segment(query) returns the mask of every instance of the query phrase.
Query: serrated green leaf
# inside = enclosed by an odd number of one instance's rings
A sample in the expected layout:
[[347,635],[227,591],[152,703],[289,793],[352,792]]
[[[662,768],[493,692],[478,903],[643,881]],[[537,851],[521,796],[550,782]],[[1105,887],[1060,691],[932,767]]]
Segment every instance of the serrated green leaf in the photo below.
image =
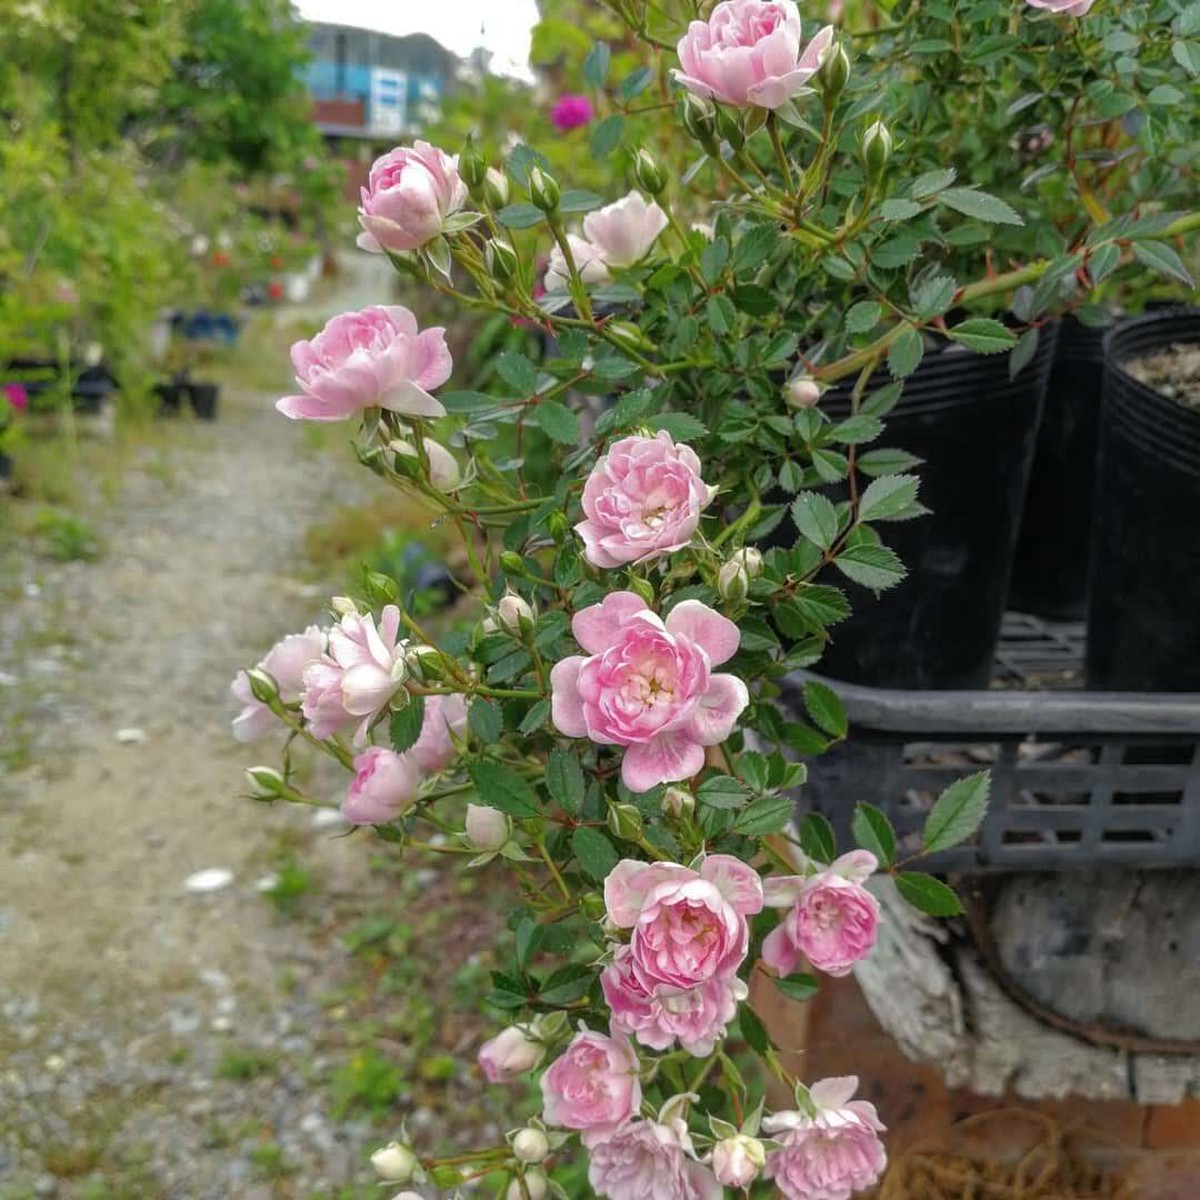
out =
[[864,491],[859,501],[858,518],[863,522],[886,520],[903,520],[918,516],[925,511],[917,502],[919,478],[909,475],[888,475],[874,480]]
[[824,585],[809,585],[799,588],[789,602],[809,625],[819,628],[842,621],[850,615],[850,605],[844,594],[836,588]]
[[1037,327],[1032,327],[1023,333],[1012,350],[1009,359],[1009,376],[1014,379],[1035,357],[1038,347],[1040,335]]
[[866,802],[858,802],[852,821],[852,833],[858,846],[871,852],[882,866],[889,866],[895,857],[896,837],[890,821],[886,814],[879,808]]
[[815,724],[826,733],[836,738],[845,738],[848,727],[848,718],[842,701],[835,691],[827,685],[819,681],[810,679],[805,682],[803,690],[805,708]]
[[569,1005],[583,998],[589,992],[595,977],[594,969],[583,964],[569,964],[557,970],[546,979],[537,993],[542,1004],[553,1006],[562,1006]]
[[1016,342],[1016,337],[1011,331],[997,320],[977,317],[968,319],[949,329],[948,333],[952,338],[968,348],[983,354],[1002,353],[1012,348]]
[[499,224],[507,228],[525,229],[534,227],[545,220],[545,213],[532,204],[526,203],[515,203],[506,206],[499,211],[496,218]]
[[776,986],[781,993],[795,1001],[807,1001],[813,998],[819,991],[819,982],[813,975],[800,973],[785,977],[777,977],[774,981]]
[[828,550],[836,539],[839,529],[839,520],[835,507],[824,495],[814,492],[805,492],[796,498],[791,507],[792,519],[803,536],[823,550]]
[[1096,248],[1089,256],[1087,260],[1087,269],[1093,283],[1098,285],[1114,271],[1120,263],[1121,253],[1120,248],[1112,243],[1107,243]]
[[963,911],[959,898],[951,888],[933,876],[916,872],[905,872],[895,875],[895,883],[902,898],[914,908],[935,917],[946,917],[958,915]]
[[612,152],[621,141],[625,120],[621,114],[612,114],[602,119],[593,129],[589,143],[590,154],[595,159],[602,159]]
[[641,67],[630,73],[621,83],[619,93],[622,101],[627,103],[643,92],[647,88],[654,78],[654,70],[648,67]]
[[1175,40],[1172,45],[1172,55],[1182,68],[1192,75],[1200,75],[1200,43],[1184,40]]
[[909,452],[901,450],[884,448],[867,452],[857,459],[857,469],[870,476],[875,477],[906,472],[920,465],[922,460]]
[[917,239],[907,234],[900,234],[871,249],[871,260],[876,267],[883,269],[894,269],[909,263],[919,252],[919,243]]
[[703,437],[708,431],[704,423],[687,413],[669,412],[650,417],[646,422],[646,426],[653,431],[664,430],[668,432],[676,443],[685,442]]
[[724,295],[711,296],[707,303],[705,311],[710,327],[720,338],[726,335],[735,327],[737,320],[736,311],[730,299]]
[[920,176],[910,185],[909,194],[915,199],[929,197],[949,187],[954,181],[956,177],[956,171],[952,168],[930,171]]
[[389,741],[392,749],[397,753],[402,753],[410,749],[419,738],[423,724],[425,705],[423,696],[411,696],[409,703],[402,709],[392,712],[389,723]]
[[861,411],[856,415],[852,416],[835,426],[832,431],[832,437],[847,444],[858,445],[875,440],[883,432],[884,424],[876,417]]
[[469,713],[469,727],[483,745],[493,745],[498,739],[503,729],[503,720],[498,704],[483,697],[476,697],[471,702]]
[[497,375],[522,399],[532,395],[536,389],[537,381],[537,370],[533,363],[522,354],[514,352],[504,352],[497,357],[494,364]]
[[584,875],[593,881],[599,883],[605,879],[619,860],[619,854],[607,836],[599,829],[588,826],[579,826],[573,831],[571,841],[572,850]]
[[569,815],[578,816],[581,811],[585,793],[585,784],[582,768],[576,756],[567,750],[556,748],[547,757],[545,780],[547,789],[552,799]]
[[897,221],[906,220],[918,215],[924,210],[921,205],[912,200],[900,198],[886,200],[881,206],[880,211],[881,218],[888,221]]
[[549,700],[544,699],[535,703],[521,721],[518,727],[521,733],[528,735],[534,733],[542,727],[549,716],[551,705]]
[[897,555],[886,546],[864,544],[845,549],[834,561],[835,565],[850,579],[875,591],[882,591],[894,586],[904,579],[907,572]]
[[575,446],[579,444],[581,437],[580,421],[573,411],[557,400],[547,400],[538,404],[532,411],[532,415],[538,426],[550,439],[561,444]]
[[845,315],[845,327],[847,332],[852,335],[865,333],[870,331],[878,325],[882,314],[882,305],[873,301],[862,301],[853,305]]
[[808,812],[800,822],[799,835],[801,847],[808,856],[818,862],[825,864],[832,863],[837,856],[836,838],[832,825],[823,815],[815,812]]
[[902,331],[889,347],[887,357],[888,368],[894,378],[902,379],[912,374],[920,364],[924,351],[923,342],[920,334],[915,328],[909,327]]
[[734,832],[750,837],[760,837],[775,833],[782,829],[791,818],[795,806],[790,797],[783,795],[767,795],[753,801],[741,810],[733,826]]
[[749,794],[745,786],[737,779],[728,775],[719,775],[706,780],[697,790],[697,799],[711,807],[719,809],[741,809],[749,798]]
[[923,845],[927,853],[934,853],[958,844],[970,837],[977,831],[986,813],[990,783],[990,772],[982,771],[954,782],[942,792],[926,819],[923,834]]
[[588,212],[602,206],[604,202],[603,198],[594,192],[580,189],[569,189],[561,193],[559,204],[559,211],[565,213],[573,213]]
[[1178,253],[1165,243],[1157,241],[1134,241],[1131,246],[1135,257],[1146,266],[1155,271],[1175,278],[1191,287],[1195,286],[1189,271]]
[[988,193],[971,188],[948,188],[937,195],[938,202],[964,215],[987,222],[1020,226],[1024,223],[1018,213],[1006,202]]
[[738,1025],[747,1044],[755,1053],[761,1056],[766,1054],[772,1047],[772,1042],[762,1021],[748,1004],[743,1003],[740,1007],[738,1014]]
[[497,763],[475,762],[468,765],[468,774],[483,803],[519,819],[536,816],[538,812],[536,794],[526,780],[509,767]]

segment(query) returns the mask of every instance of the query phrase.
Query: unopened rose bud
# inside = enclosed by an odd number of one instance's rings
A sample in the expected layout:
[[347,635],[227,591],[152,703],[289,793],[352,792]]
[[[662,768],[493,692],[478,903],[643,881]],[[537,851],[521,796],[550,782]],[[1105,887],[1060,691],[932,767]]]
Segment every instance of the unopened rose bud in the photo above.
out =
[[487,162],[475,144],[473,138],[469,136],[466,144],[459,156],[457,169],[459,176],[472,192],[483,185],[488,169]]
[[[436,490],[446,493],[454,491],[461,481],[461,474],[457,461],[452,453],[438,442],[425,437],[423,445],[428,463],[428,478],[430,483]],[[411,458],[419,458],[416,447],[400,438],[390,442],[388,448],[395,454]]]
[[528,573],[523,557],[514,551],[503,551],[500,557],[500,563],[505,572],[522,577]]
[[842,41],[838,40],[834,47],[830,50],[819,72],[819,81],[826,98],[831,101],[836,99],[846,87],[851,74],[851,61]]
[[682,118],[685,128],[690,136],[707,148],[714,142],[716,127],[716,114],[714,104],[709,100],[688,92],[683,99]]
[[751,579],[755,578],[761,573],[763,560],[762,552],[753,547],[744,547],[734,552],[730,557],[730,561],[737,562],[745,569],[747,574]]
[[806,377],[797,377],[787,383],[784,394],[786,403],[793,408],[800,409],[816,407],[820,399],[821,393],[819,385],[811,379]]
[[549,1153],[549,1141],[544,1131],[534,1127],[523,1128],[513,1137],[512,1146],[514,1156],[519,1161],[526,1164],[536,1164],[542,1162]]
[[722,1185],[732,1188],[746,1188],[757,1178],[765,1163],[765,1148],[760,1140],[741,1134],[718,1141],[713,1149],[712,1165],[714,1174]]
[[391,1200],[425,1200],[420,1194],[411,1190],[406,1190],[393,1196]]
[[510,1181],[506,1194],[506,1200],[544,1200],[548,1192],[548,1183],[547,1178],[540,1170],[526,1171],[522,1179],[514,1179]]
[[329,607],[332,613],[339,619],[348,615],[357,615],[359,611],[358,606],[352,598],[344,596],[333,596],[330,601]]
[[605,325],[606,331],[623,345],[635,350],[653,349],[652,345],[639,326],[632,322],[616,320],[610,320]]
[[286,789],[287,785],[281,773],[273,768],[262,766],[257,766],[246,769],[245,774],[253,791],[254,799],[272,799],[280,797]]
[[633,163],[634,176],[640,187],[656,198],[665,189],[668,181],[667,173],[658,160],[649,150],[643,148],[638,150]]
[[413,645],[405,651],[405,661],[410,676],[421,682],[436,681],[444,678],[445,673],[441,653],[437,648],[427,645]]
[[509,816],[489,806],[468,803],[465,819],[465,833],[466,839],[471,848],[481,853],[497,853],[506,843],[512,834],[512,822]]
[[392,1142],[372,1153],[370,1161],[378,1177],[381,1181],[404,1183],[411,1180],[419,1164],[415,1154],[408,1147],[396,1142]]
[[661,808],[664,815],[676,819],[689,819],[694,812],[696,802],[694,797],[688,790],[678,787],[670,787],[664,792],[661,802]]
[[743,565],[731,560],[723,564],[718,574],[717,589],[722,598],[730,601],[737,602],[744,601],[748,594],[750,579]]
[[245,671],[252,695],[261,703],[268,705],[274,704],[279,698],[278,688],[275,680],[270,674],[258,667],[254,667]]
[[570,523],[565,514],[560,511],[556,510],[550,514],[547,523],[548,529],[556,544],[560,545],[570,533]]
[[561,190],[557,182],[551,175],[535,165],[530,169],[528,182],[530,199],[534,206],[548,213],[553,212],[558,206],[561,194]]
[[499,627],[496,621],[493,617],[489,616],[481,620],[480,625],[480,632],[485,636],[497,633],[499,631]]
[[513,247],[503,240],[496,238],[488,241],[485,247],[485,262],[489,275],[501,284],[508,285],[517,277],[519,270],[519,259]]
[[368,571],[364,573],[364,589],[368,598],[372,604],[380,606],[397,603],[399,599],[397,587],[394,579],[380,572]]
[[534,624],[534,613],[529,603],[516,593],[509,591],[499,601],[496,608],[496,617],[501,629],[513,636],[524,636],[532,631]]
[[606,909],[604,898],[597,893],[588,893],[580,898],[580,909],[586,919],[591,920],[599,920],[605,915]]
[[513,1025],[507,1028],[495,1037],[484,1043],[479,1052],[478,1061],[487,1079],[494,1083],[512,1083],[522,1074],[537,1067],[545,1056],[545,1047],[542,1042],[532,1037],[528,1026]]
[[735,151],[741,149],[745,142],[745,132],[741,117],[725,106],[720,106],[717,111],[717,130],[722,139]]
[[510,185],[507,175],[495,168],[488,168],[483,186],[483,194],[485,202],[490,208],[497,210],[504,207],[508,204],[510,196]]
[[641,837],[643,829],[643,818],[637,807],[631,804],[616,804],[609,808],[607,816],[607,825],[610,831],[617,837],[623,840],[636,841]]
[[876,180],[881,176],[891,156],[893,141],[889,129],[880,121],[876,121],[867,130],[863,136],[861,147],[862,159],[869,178]]
[[628,582],[629,589],[633,591],[649,606],[653,606],[655,599],[655,593],[653,585],[647,579],[637,576],[632,576]]

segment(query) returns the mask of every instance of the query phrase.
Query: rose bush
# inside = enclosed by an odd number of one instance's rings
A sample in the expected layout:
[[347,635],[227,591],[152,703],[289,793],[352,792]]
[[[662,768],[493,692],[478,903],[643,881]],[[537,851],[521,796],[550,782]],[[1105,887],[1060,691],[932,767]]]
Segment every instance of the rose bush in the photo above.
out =
[[[545,332],[544,353],[500,353],[486,391],[445,388],[454,371],[439,334],[383,308],[341,318],[295,357],[305,399],[289,415],[326,420],[362,412],[357,455],[383,482],[420,493],[462,537],[466,565],[454,577],[464,599],[444,621],[417,616],[394,579],[368,571],[359,597],[334,599],[331,629],[240,678],[243,728],[271,717],[354,773],[343,805],[394,852],[459,856],[465,870],[512,863],[510,939],[486,1000],[500,1027],[477,1054],[490,1083],[538,1083],[543,1111],[500,1143],[453,1156],[387,1154],[389,1177],[452,1190],[467,1170],[513,1200],[562,1196],[559,1169],[582,1154],[593,1193],[619,1200],[716,1198],[728,1188],[798,1200],[839,1200],[873,1185],[886,1166],[882,1122],[848,1077],[806,1086],[787,1069],[755,1008],[749,980],[806,999],[825,975],[844,975],[873,950],[879,933],[878,888],[890,887],[934,917],[961,911],[953,890],[913,861],[973,835],[985,815],[987,775],[960,780],[932,804],[923,837],[899,843],[884,812],[858,797],[853,848],[839,848],[828,820],[794,812],[807,758],[848,736],[847,718],[834,688],[794,674],[814,665],[850,610],[841,580],[883,591],[905,575],[887,540],[889,522],[921,517],[915,460],[886,445],[886,419],[920,360],[924,330],[970,349],[1023,354],[1058,282],[1070,276],[1082,295],[1103,275],[1152,260],[1173,269],[1170,245],[1200,222],[1168,211],[1093,222],[962,284],[945,263],[994,224],[1023,228],[1009,204],[917,159],[955,147],[905,146],[906,97],[926,85],[907,28],[933,16],[915,8],[858,47],[783,0],[728,0],[691,25],[669,9],[630,23],[648,63],[615,89],[623,108],[598,123],[618,132],[650,86],[659,123],[673,110],[678,171],[632,145],[611,196],[561,186],[538,151],[519,143],[499,168],[469,142],[457,157],[428,145],[394,151],[377,165],[362,214],[377,243],[413,285]],[[1116,18],[1095,16],[1065,34],[1033,11],[997,44],[1021,70],[1052,40],[1055,63],[1081,58],[1056,87],[1084,77]],[[255,797],[312,803],[289,770],[252,769]],[[935,18],[965,28],[1001,19],[981,0]],[[769,1079],[794,1095],[793,1107],[767,1112]],[[586,74],[604,88],[608,50],[596,50]],[[779,703],[784,678],[804,706]]]

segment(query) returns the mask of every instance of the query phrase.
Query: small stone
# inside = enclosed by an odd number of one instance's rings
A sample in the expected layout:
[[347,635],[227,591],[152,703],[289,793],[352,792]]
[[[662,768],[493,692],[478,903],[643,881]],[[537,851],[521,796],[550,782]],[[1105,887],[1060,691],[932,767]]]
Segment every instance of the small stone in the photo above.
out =
[[269,893],[274,891],[278,887],[279,881],[279,875],[272,873],[261,877],[254,883],[254,890],[260,893]]
[[202,894],[218,891],[227,887],[232,883],[234,876],[231,870],[224,868],[210,868],[192,874],[184,881],[184,887],[187,892],[194,894]]
[[312,827],[316,829],[325,829],[333,827],[344,827],[347,823],[336,808],[318,808],[313,812],[311,820]]
[[211,1021],[211,1028],[214,1032],[223,1033],[227,1033],[232,1031],[234,1027],[234,1022],[229,1016],[218,1016]]
[[117,742],[124,745],[140,744],[146,742],[148,738],[144,730],[134,727],[127,727],[117,730],[115,737]]

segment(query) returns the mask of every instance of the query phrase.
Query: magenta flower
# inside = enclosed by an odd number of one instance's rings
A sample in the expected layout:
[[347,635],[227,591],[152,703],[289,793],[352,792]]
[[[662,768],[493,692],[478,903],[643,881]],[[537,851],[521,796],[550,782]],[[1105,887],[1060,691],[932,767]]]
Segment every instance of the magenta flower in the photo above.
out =
[[567,1049],[542,1075],[541,1083],[544,1105],[543,1117],[546,1123],[579,1131],[585,1145],[591,1146],[637,1114],[641,1102],[640,1067],[636,1053],[623,1034],[612,1037],[585,1029],[575,1035]]
[[563,132],[587,125],[593,119],[593,110],[590,100],[585,94],[565,93],[556,102],[550,111],[550,119],[555,128]]
[[[311,625],[303,633],[289,635],[279,641],[256,666],[274,680],[281,701],[286,705],[299,704],[304,687],[303,674],[306,667],[321,657],[326,647],[326,631]],[[267,733],[274,727],[276,719],[269,707],[254,697],[247,672],[240,671],[229,688],[233,696],[243,707],[232,723],[234,737],[241,742],[249,742]]]
[[10,407],[17,411],[26,411],[28,407],[28,395],[26,387],[19,383],[5,383],[0,386],[0,395],[4,396]]
[[709,1169],[693,1159],[694,1149],[684,1121],[679,1118],[669,1121],[632,1120],[590,1148],[588,1179],[597,1196],[617,1200],[721,1200],[723,1189]]
[[368,187],[361,189],[359,220],[363,230],[357,239],[360,248],[376,253],[385,251],[404,252],[415,250],[441,234],[447,217],[463,209],[469,192],[457,173],[457,156],[450,156],[426,142],[418,140],[412,147],[397,147],[374,162],[369,174]]
[[290,353],[300,394],[279,399],[275,408],[290,418],[328,422],[347,419],[367,408],[379,407],[408,416],[431,418],[445,415],[443,405],[428,393],[448,380],[453,364],[441,326],[419,331],[415,316],[402,306],[373,306],[359,312],[342,314],[331,319],[312,340],[295,342]]
[[382,747],[371,746],[354,759],[355,775],[340,809],[344,818],[353,824],[374,825],[392,821],[410,808],[416,799],[421,779],[420,771],[414,758]]
[[811,1112],[780,1112],[765,1118],[762,1126],[783,1145],[767,1155],[765,1177],[772,1178],[786,1200],[848,1200],[853,1194],[873,1186],[884,1171],[888,1159],[879,1134],[885,1130],[872,1103],[850,1099],[859,1085],[856,1076],[821,1080],[809,1089]]
[[804,47],[800,15],[794,0],[724,0],[713,9],[708,21],[693,21],[676,48],[682,69],[673,71],[675,80],[692,93],[737,107],[779,108],[798,93],[820,68],[833,43],[834,29],[827,25]]
[[717,491],[702,480],[700,460],[688,445],[677,445],[665,430],[652,437],[632,436],[617,441],[595,464],[584,486],[582,503],[585,519],[574,527],[585,544],[584,556],[594,565],[609,569],[633,562],[642,562],[682,549],[690,543],[704,510]]
[[551,673],[553,725],[567,737],[586,737],[599,744],[625,746],[621,778],[632,791],[645,792],[659,783],[681,781],[698,773],[704,767],[704,748],[724,741],[750,700],[745,684],[734,675],[713,673],[712,668],[732,657],[741,641],[737,626],[699,601],[687,600],[675,606],[665,622],[649,610],[644,601],[632,591],[610,593],[602,602],[579,611],[572,620],[573,635],[588,655],[571,656],[556,663]]
[[762,945],[763,960],[785,976],[794,972],[805,958],[818,970],[833,976],[846,976],[857,962],[868,956],[875,945],[881,905],[862,884],[879,865],[872,853],[858,849],[840,857],[826,869],[815,875],[772,878],[766,884],[766,904],[771,907],[790,907],[790,911]]

